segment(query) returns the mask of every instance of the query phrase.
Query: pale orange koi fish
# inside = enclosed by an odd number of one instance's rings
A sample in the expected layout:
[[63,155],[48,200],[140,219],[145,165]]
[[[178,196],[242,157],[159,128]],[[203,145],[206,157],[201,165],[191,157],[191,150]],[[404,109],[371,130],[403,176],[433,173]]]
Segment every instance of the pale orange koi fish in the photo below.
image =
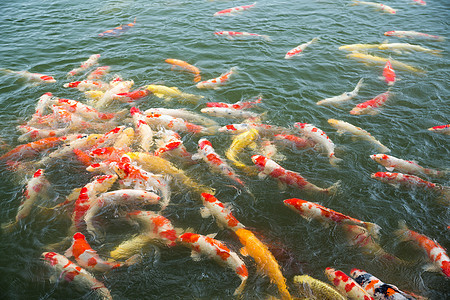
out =
[[196,67],[182,60],[176,59],[169,59],[171,58],[167,59],[166,58],[165,62],[171,64],[175,67],[176,66],[178,66],[187,71],[194,74],[195,75],[194,80],[194,82],[199,82],[201,79],[200,70]]

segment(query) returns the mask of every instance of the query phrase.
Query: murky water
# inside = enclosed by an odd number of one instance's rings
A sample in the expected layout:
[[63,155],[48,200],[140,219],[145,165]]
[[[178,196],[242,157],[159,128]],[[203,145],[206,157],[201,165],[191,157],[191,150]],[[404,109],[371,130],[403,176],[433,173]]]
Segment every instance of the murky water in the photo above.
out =
[[[334,267],[346,272],[358,267],[399,288],[434,299],[450,298],[450,284],[441,274],[424,271],[424,254],[393,235],[401,219],[412,229],[425,234],[450,250],[448,207],[438,201],[438,194],[422,189],[398,189],[370,178],[370,174],[384,169],[368,157],[378,150],[366,142],[352,139],[349,135],[339,135],[326,121],[330,118],[343,120],[365,129],[393,151],[389,154],[405,159],[415,160],[425,167],[448,169],[449,145],[448,136],[428,132],[426,128],[449,123],[448,42],[388,38],[390,42],[408,42],[444,51],[442,57],[419,52],[399,53],[376,50],[373,54],[399,60],[427,71],[424,75],[397,70],[398,81],[391,89],[393,95],[377,115],[352,116],[348,113],[353,106],[386,91],[386,85],[380,78],[383,66],[369,66],[346,58],[346,52],[337,49],[342,45],[356,43],[380,43],[387,39],[382,33],[389,30],[413,30],[448,37],[449,5],[448,1],[429,1],[427,6],[412,5],[408,0],[396,0],[385,3],[397,9],[397,15],[384,14],[367,6],[350,6],[350,1],[258,1],[255,8],[232,17],[213,18],[213,13],[226,8],[250,3],[238,1],[69,1],[59,0],[48,3],[12,0],[0,4],[1,68],[49,74],[59,81],[55,84],[33,86],[14,75],[0,75],[0,124],[2,140],[12,147],[19,145],[16,126],[31,118],[38,98],[47,91],[58,97],[85,101],[82,92],[62,88],[67,72],[95,53],[101,53],[100,64],[111,66],[111,73],[134,80],[136,88],[153,82],[178,87],[185,92],[203,95],[207,101],[235,102],[262,94],[263,102],[254,111],[267,113],[265,123],[291,128],[295,122],[312,123],[325,131],[337,146],[336,155],[344,160],[338,168],[332,167],[326,157],[313,150],[295,151],[289,148],[279,150],[287,159],[278,162],[285,168],[299,172],[312,183],[324,188],[341,179],[340,193],[330,197],[310,195],[294,188],[280,190],[275,180],[241,175],[254,196],[238,191],[228,179],[210,171],[205,163],[184,167],[187,174],[202,183],[215,189],[217,198],[233,205],[234,215],[269,245],[279,261],[293,296],[297,293],[292,281],[293,275],[304,274],[326,281],[323,271],[327,267]],[[95,276],[110,289],[114,299],[219,299],[230,298],[240,281],[232,271],[210,260],[192,261],[188,248],[151,246],[144,251],[142,263]],[[45,246],[63,240],[70,224],[70,212],[44,213],[36,208],[14,233],[1,235],[0,256],[0,295],[2,299],[87,299],[93,296],[89,291],[77,291],[70,283],[48,283],[48,271],[39,258]],[[315,202],[358,219],[376,223],[382,227],[380,244],[386,251],[413,263],[406,265],[398,265],[364,253],[359,249],[350,246],[337,228],[325,228],[316,221],[307,221],[283,205],[282,200],[295,197]],[[198,195],[186,187],[174,184],[171,204],[163,214],[177,227],[205,234],[214,233],[235,252],[242,246],[232,232],[218,228],[214,220],[200,218]],[[75,159],[53,160],[45,168],[55,193],[40,206],[51,206],[62,201],[72,190],[89,182],[92,177]],[[90,243],[103,256],[117,245],[138,231],[122,220],[123,212],[110,209],[97,219],[105,237]],[[25,186],[32,173],[13,172],[1,168],[0,221],[4,223],[14,218]],[[200,68],[204,79],[213,78],[237,65],[239,74],[221,90],[199,90],[192,84],[192,74],[171,71],[166,58],[182,59]],[[257,271],[253,259],[245,258],[250,274],[244,293],[245,299],[255,299],[277,294],[276,287]],[[353,89],[360,78],[364,78],[365,84],[356,98],[338,108],[317,106],[315,102]],[[174,101],[168,102],[152,96],[137,105],[143,110],[152,107],[186,108],[199,113],[204,102],[195,105]],[[271,36],[271,42],[260,39],[231,40],[212,34],[220,30],[247,31]],[[98,38],[97,34],[135,19],[137,25],[118,38]],[[282,59],[288,50],[315,37],[321,38],[299,57],[289,60]],[[208,138],[222,157],[232,141],[228,134],[216,134]],[[186,135],[182,138],[189,151],[196,152],[199,136]],[[444,185],[450,185],[448,177],[428,180]],[[236,122],[230,119],[216,118],[220,126]],[[248,164],[253,151],[247,149],[243,158]],[[54,249],[61,253],[66,249]]]

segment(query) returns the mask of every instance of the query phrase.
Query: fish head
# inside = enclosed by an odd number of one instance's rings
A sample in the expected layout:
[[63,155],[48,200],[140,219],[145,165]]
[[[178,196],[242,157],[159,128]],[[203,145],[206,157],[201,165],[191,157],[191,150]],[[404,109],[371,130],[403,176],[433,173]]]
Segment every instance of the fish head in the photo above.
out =
[[58,254],[54,252],[44,252],[41,254],[41,258],[45,261],[47,262],[52,266],[57,265],[58,263]]
[[251,158],[253,162],[253,163],[262,168],[264,168],[265,167],[267,162],[267,158],[261,155],[253,155]]
[[328,119],[328,123],[332,126],[333,126],[337,125],[338,121],[339,120],[333,119]]

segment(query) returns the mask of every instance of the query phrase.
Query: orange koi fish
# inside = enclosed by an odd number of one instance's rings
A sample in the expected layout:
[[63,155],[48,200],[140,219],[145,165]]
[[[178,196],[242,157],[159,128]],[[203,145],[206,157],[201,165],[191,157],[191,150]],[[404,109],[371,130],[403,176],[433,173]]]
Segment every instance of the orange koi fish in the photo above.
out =
[[85,61],[81,64],[79,68],[76,68],[70,71],[67,75],[68,76],[74,76],[80,73],[94,65],[98,63],[98,59],[99,59],[101,55],[99,54],[94,54],[90,56],[88,60]]
[[20,145],[6,153],[0,156],[0,160],[19,160],[25,158],[37,156],[41,152],[59,145],[69,138],[66,136],[59,137],[51,137],[45,138],[32,142],[25,144]]
[[248,230],[243,228],[238,228],[235,232],[239,239],[241,243],[244,247],[240,251],[242,255],[246,256],[248,255],[252,257],[255,261],[259,270],[263,272],[276,284],[281,295],[282,299],[292,299],[286,285],[286,280],[281,272],[280,267],[273,255],[269,250],[267,246],[260,241],[252,232]]
[[360,115],[365,114],[374,115],[378,113],[376,109],[383,105],[388,99],[391,95],[391,94],[388,90],[372,99],[362,103],[356,105],[350,112],[350,114],[355,115]]
[[383,70],[383,76],[386,83],[390,86],[394,85],[394,84],[396,80],[396,75],[391,63],[390,60],[388,60],[385,65],[384,69]]
[[162,215],[155,213],[151,211],[134,211],[128,213],[127,217],[135,221],[144,226],[142,233],[148,235],[152,239],[158,239],[164,244],[170,247],[175,246],[178,236],[177,232],[170,221]]
[[166,58],[165,62],[173,65],[172,69],[176,66],[178,66],[187,71],[194,74],[195,75],[194,80],[194,82],[199,82],[201,79],[200,70],[196,67],[182,60],[176,59],[169,59],[171,58],[167,59]]
[[345,295],[350,299],[359,300],[374,300],[374,298],[368,294],[369,293],[365,290],[354,280],[343,272],[339,270],[335,270],[334,268],[327,267],[325,270],[325,274],[329,280],[329,281],[333,283],[340,292]]
[[450,135],[450,124],[446,124],[444,125],[440,125],[429,128],[427,129],[430,131],[447,135]]
[[226,84],[233,75],[236,74],[237,68],[238,67],[232,67],[229,71],[220,75],[219,77],[204,81],[198,82],[196,85],[197,88],[214,89],[218,89],[222,86]]
[[231,251],[228,247],[221,242],[210,237],[187,232],[183,234],[179,237],[179,241],[183,244],[193,249],[191,255],[194,260],[198,260],[200,254],[203,254],[214,260],[227,266],[234,271],[235,271],[241,280],[241,284],[235,291],[234,295],[238,295],[241,294],[245,286],[248,276],[248,270],[244,263],[235,252]]
[[232,214],[230,210],[225,207],[225,205],[212,195],[207,193],[203,193],[201,194],[203,201],[203,203],[207,211],[203,210],[202,213],[202,217],[207,217],[212,214],[216,220],[219,227],[225,227],[235,231],[240,228],[244,228],[244,225],[237,220]]
[[315,219],[322,223],[324,226],[328,226],[334,223],[337,224],[350,224],[359,225],[364,227],[368,229],[371,234],[377,237],[380,229],[381,229],[379,225],[372,223],[359,220],[335,211],[316,203],[307,201],[300,199],[295,198],[291,198],[283,201],[285,205],[300,214],[304,218],[308,220]]
[[135,26],[136,22],[136,18],[135,18],[133,23],[129,23],[125,25],[121,25],[112,29],[105,31],[97,35],[100,37],[115,37],[119,36],[127,31],[131,28]]

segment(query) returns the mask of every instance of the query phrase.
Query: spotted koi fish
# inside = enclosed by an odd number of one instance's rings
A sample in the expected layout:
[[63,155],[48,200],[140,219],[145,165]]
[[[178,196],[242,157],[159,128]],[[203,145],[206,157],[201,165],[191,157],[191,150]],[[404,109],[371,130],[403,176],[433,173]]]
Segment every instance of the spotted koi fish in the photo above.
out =
[[396,300],[408,299],[413,300],[413,297],[400,290],[395,286],[391,284],[384,283],[379,279],[371,274],[359,269],[352,269],[350,272],[350,276],[370,295],[375,299]]
[[359,300],[373,300],[375,299],[366,292],[359,284],[350,277],[343,272],[339,270],[335,270],[334,268],[327,267],[325,270],[325,274],[329,280],[329,281],[333,283],[340,292],[345,295],[350,299]]
[[279,134],[284,132],[288,130],[287,129],[282,127],[271,125],[259,123],[241,123],[239,124],[230,124],[219,128],[217,132],[223,132],[235,134],[239,134],[249,130],[253,128],[257,130],[259,134],[266,136],[272,136],[275,134]]
[[164,153],[169,153],[186,159],[190,162],[192,161],[191,158],[192,155],[189,153],[184,145],[180,135],[174,131],[170,130],[166,130],[158,132],[163,135],[163,139],[159,143],[159,148],[155,150],[154,155],[157,156],[164,155]]
[[342,295],[334,288],[330,285],[320,280],[314,278],[308,275],[298,275],[294,277],[293,281],[299,289],[302,296],[307,296],[310,300],[309,296],[313,299],[334,300],[346,300],[347,298]]
[[23,125],[18,126],[19,131],[23,132],[23,134],[17,138],[19,142],[23,142],[29,140],[33,140],[42,139],[50,137],[57,137],[66,135],[70,130],[70,128],[69,127],[53,129],[42,128],[38,128],[33,126]]
[[445,124],[447,125],[440,125],[429,128],[427,129],[430,131],[443,134],[446,135],[450,135],[450,124]]
[[331,166],[336,166],[342,159],[337,158],[334,153],[335,145],[327,135],[320,129],[311,124],[298,122],[293,125],[304,135],[309,138],[324,148],[327,152]]
[[130,92],[117,93],[114,97],[122,102],[126,102],[131,103],[135,101],[145,97],[150,94],[150,91],[146,89],[144,90],[137,90]]
[[374,115],[378,113],[377,108],[381,107],[388,99],[391,95],[390,91],[387,91],[383,93],[379,95],[378,95],[374,98],[365,102],[358,104],[350,111],[350,114],[355,115],[361,115],[365,114]]
[[109,120],[119,115],[112,113],[104,113],[100,112],[91,106],[88,105],[75,100],[59,98],[55,103],[55,104],[63,107],[68,110],[68,111],[79,115],[86,119],[94,121],[100,121]]
[[0,71],[6,73],[11,73],[16,74],[27,80],[36,82],[37,83],[54,83],[57,81],[51,76],[50,76],[38,73],[31,73],[27,71],[14,71],[7,69],[0,68]]
[[265,178],[267,175],[278,180],[283,184],[285,184],[296,187],[300,189],[308,192],[321,193],[329,195],[335,194],[340,183],[339,181],[327,188],[321,188],[309,182],[303,177],[299,173],[285,169],[278,164],[274,161],[268,158],[261,155],[253,155],[251,158],[253,162],[261,171],[258,176],[261,178]]
[[274,134],[275,142],[283,144],[285,146],[292,146],[296,149],[300,150],[309,148],[314,147],[315,143],[312,141],[308,139],[302,138],[298,136],[290,134],[276,134],[275,136]]
[[98,59],[99,59],[101,55],[99,54],[93,54],[85,61],[80,65],[80,67],[74,69],[69,72],[68,72],[67,76],[74,76],[84,71],[94,65],[98,63]]
[[445,38],[441,36],[433,35],[428,34],[414,31],[388,31],[383,34],[386,36],[393,36],[403,38],[420,38],[438,41],[443,41],[446,39]]
[[108,66],[101,66],[97,68],[89,74],[86,76],[87,80],[96,80],[100,79],[108,73],[109,73],[110,69],[110,67]]
[[25,158],[37,156],[40,153],[46,150],[50,149],[63,143],[67,140],[68,136],[63,136],[59,137],[49,137],[25,144],[20,145],[9,151],[1,156],[0,157],[0,161],[15,160],[20,160]]
[[428,271],[435,271],[439,272],[448,278],[450,278],[450,259],[445,249],[440,245],[436,242],[432,240],[428,237],[424,235],[411,230],[406,226],[405,222],[400,222],[400,229],[395,232],[396,235],[400,237],[402,241],[412,241],[422,249],[425,251],[431,264],[428,265],[424,268]]
[[223,228],[225,227],[235,231],[240,228],[246,227],[236,219],[232,214],[230,210],[225,207],[225,205],[212,195],[207,193],[203,193],[201,194],[204,206],[205,206],[206,210],[202,210],[202,217],[207,217],[212,214],[216,220],[218,225]]
[[69,260],[64,256],[54,252],[45,252],[40,256],[46,264],[54,269],[56,274],[61,278],[68,282],[72,282],[77,287],[82,290],[87,289],[91,289],[94,293],[99,299],[108,300],[112,300],[113,299],[109,291],[102,282],[98,281],[92,274],[88,272],[84,269],[78,266]]
[[178,66],[187,71],[195,75],[194,80],[194,82],[199,82],[201,79],[200,70],[196,67],[182,60],[176,59],[166,59],[165,62],[173,65],[172,69],[176,66]]
[[229,108],[225,107],[206,107],[201,109],[201,112],[206,114],[210,116],[226,118],[250,119],[254,119],[259,118],[264,114],[259,114],[252,112],[240,109]]
[[256,101],[240,101],[236,103],[233,104],[221,102],[210,102],[206,103],[207,108],[208,107],[220,107],[234,109],[244,109],[251,108],[255,106],[255,104],[258,104],[262,102],[262,96],[258,96],[255,100]]
[[391,63],[390,60],[388,60],[385,65],[384,69],[383,70],[383,77],[385,81],[389,86],[393,86],[396,80],[396,75]]
[[350,100],[358,95],[359,91],[363,84],[364,79],[362,78],[361,78],[356,85],[354,89],[350,92],[345,92],[340,95],[329,98],[326,98],[317,102],[316,104],[319,105],[338,105],[343,102]]
[[287,52],[284,58],[287,59],[289,59],[299,55],[310,45],[315,42],[320,38],[316,37],[310,41],[306,43],[304,43],[292,49]]
[[152,239],[158,239],[164,244],[170,247],[175,246],[178,236],[177,232],[170,221],[162,215],[155,213],[151,211],[134,211],[128,213],[127,217],[141,224],[144,228],[141,232],[148,235]]
[[163,126],[164,128],[176,131],[187,132],[199,134],[199,133],[208,134],[209,130],[203,126],[194,124],[186,121],[180,118],[176,118],[168,115],[156,113],[150,113],[146,115],[146,121],[149,125],[158,126]]
[[136,25],[136,17],[133,23],[129,23],[125,25],[121,25],[112,29],[105,31],[97,35],[100,37],[115,37],[119,36],[127,31]]
[[139,140],[138,144],[144,151],[148,152],[153,144],[153,132],[150,126],[147,124],[145,115],[136,107],[132,107],[130,110],[131,115],[136,129],[136,133]]
[[222,86],[226,84],[227,84],[231,77],[231,76],[235,75],[237,71],[237,67],[232,67],[230,70],[220,75],[219,77],[196,83],[196,87],[200,89],[204,88],[205,89],[218,89]]
[[241,280],[239,287],[235,290],[234,295],[238,295],[242,293],[248,278],[248,270],[244,263],[235,252],[231,251],[226,245],[219,241],[210,237],[187,232],[183,234],[179,237],[179,241],[183,244],[186,245],[192,249],[192,253],[191,255],[194,260],[199,260],[199,255],[203,254],[212,259],[222,264],[224,264],[235,272]]
[[214,32],[215,35],[220,36],[225,36],[229,39],[231,40],[235,38],[241,39],[250,38],[262,38],[266,40],[267,41],[271,41],[271,38],[267,35],[263,35],[252,33],[246,32],[226,31],[217,31],[219,32]]
[[129,92],[129,91],[134,84],[134,80],[129,80],[127,81],[119,81],[114,84],[110,84],[111,88],[106,91],[105,92],[99,99],[94,102],[93,106],[97,108],[103,108],[108,106],[111,102],[117,98],[117,94],[125,93]]
[[439,177],[444,176],[449,172],[445,171],[440,171],[423,167],[419,165],[415,162],[401,159],[389,155],[383,154],[375,154],[370,156],[371,159],[385,167],[388,171],[392,172],[392,171],[396,170],[403,173],[412,174],[425,174],[430,176]]
[[79,90],[80,91],[92,90],[101,91],[105,91],[109,89],[110,88],[109,84],[99,81],[88,80],[85,80],[81,81],[77,81],[66,83],[63,86],[66,88],[75,88]]
[[327,227],[334,223],[335,224],[350,224],[359,225],[365,227],[373,236],[378,237],[379,232],[381,228],[376,224],[359,220],[335,211],[313,202],[309,202],[304,200],[295,198],[291,198],[283,201],[285,205],[301,215],[304,218],[308,220],[315,219],[322,223],[323,225]]
[[350,5],[366,5],[374,7],[378,10],[380,10],[384,12],[392,14],[396,14],[396,10],[389,6],[382,4],[378,3],[361,1],[353,0],[353,4]]
[[244,182],[240,179],[232,168],[216,153],[210,142],[207,139],[203,138],[198,141],[198,153],[193,155],[191,158],[195,160],[202,159],[212,167],[213,169],[218,171],[228,177],[232,180],[237,183],[241,186],[245,186]]
[[222,10],[215,13],[214,14],[213,16],[222,16],[229,15],[233,14],[237,12],[241,12],[245,10],[247,10],[254,7],[256,4],[256,2],[253,3],[253,4],[241,6],[234,7]]

